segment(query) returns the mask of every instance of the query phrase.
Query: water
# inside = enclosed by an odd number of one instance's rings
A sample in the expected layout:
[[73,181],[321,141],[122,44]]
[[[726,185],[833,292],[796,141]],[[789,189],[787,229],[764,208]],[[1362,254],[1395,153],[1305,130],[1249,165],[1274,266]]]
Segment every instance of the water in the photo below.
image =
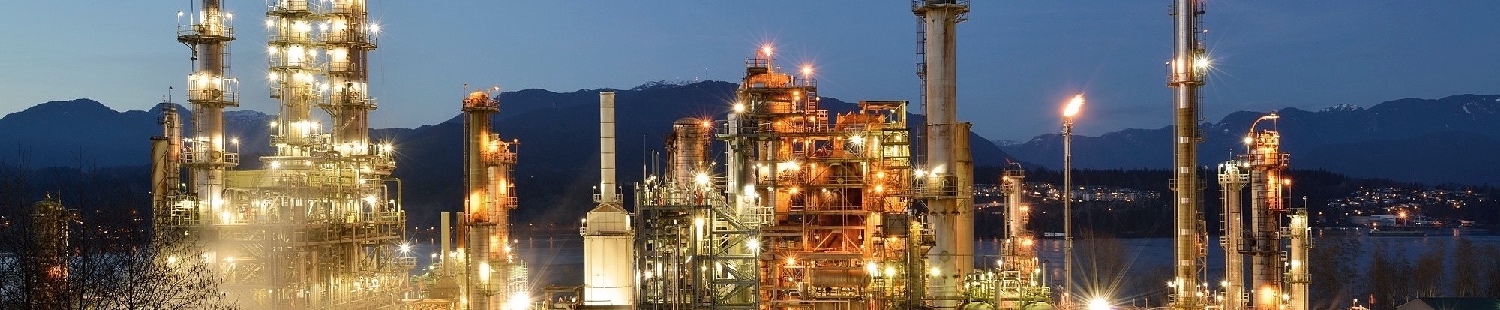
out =
[[[1115,300],[1160,303],[1159,295],[1165,288],[1166,280],[1172,277],[1173,246],[1171,238],[1095,239],[1076,238],[1075,243],[1075,287],[1086,294],[1107,293]],[[576,286],[582,284],[583,254],[582,237],[574,233],[559,233],[553,235],[519,236],[515,249],[528,266],[532,279],[539,282],[533,287],[562,286]],[[1363,254],[1356,256],[1353,269],[1361,274],[1367,271],[1371,258],[1370,252],[1376,249],[1402,247],[1408,262],[1415,262],[1419,256],[1440,244],[1446,247],[1451,260],[1454,247],[1461,238],[1467,238],[1477,246],[1500,246],[1500,235],[1467,235],[1459,229],[1429,231],[1429,235],[1421,237],[1373,237],[1365,235],[1366,230],[1321,229],[1314,232],[1314,248],[1323,241],[1332,242],[1337,238],[1353,238]],[[1062,288],[1062,239],[1041,239],[1038,244],[1041,259],[1048,262],[1046,271],[1054,287]],[[987,268],[994,266],[1000,243],[996,238],[976,241],[976,267]],[[1224,271],[1222,250],[1213,237],[1205,267],[1209,279],[1221,278]],[[429,251],[436,246],[419,245],[413,251]],[[418,266],[426,266],[425,257],[419,257]],[[617,259],[630,259],[622,255]]]

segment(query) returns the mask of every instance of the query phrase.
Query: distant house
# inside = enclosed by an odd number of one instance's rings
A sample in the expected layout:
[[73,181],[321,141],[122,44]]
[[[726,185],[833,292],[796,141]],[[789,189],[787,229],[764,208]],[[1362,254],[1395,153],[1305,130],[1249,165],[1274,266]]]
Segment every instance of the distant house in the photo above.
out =
[[1500,298],[1450,297],[1430,297],[1414,299],[1397,307],[1397,310],[1495,310],[1500,309]]

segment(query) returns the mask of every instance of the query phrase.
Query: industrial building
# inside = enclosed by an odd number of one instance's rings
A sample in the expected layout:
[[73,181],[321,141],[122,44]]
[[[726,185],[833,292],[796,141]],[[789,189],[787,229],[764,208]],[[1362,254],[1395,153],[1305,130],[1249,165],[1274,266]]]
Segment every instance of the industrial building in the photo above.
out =
[[[1290,155],[1280,151],[1281,135],[1274,127],[1278,115],[1273,113],[1261,117],[1252,124],[1244,141],[1247,152],[1238,158],[1219,165],[1219,177],[1224,205],[1223,236],[1220,243],[1225,252],[1225,276],[1221,284],[1222,308],[1229,310],[1254,309],[1281,309],[1302,310],[1308,308],[1308,251],[1311,245],[1306,210],[1288,207],[1291,180],[1286,174]],[[1270,120],[1274,129],[1257,129],[1261,122]],[[1248,184],[1248,204],[1244,203]]]
[[[194,69],[188,79],[188,101],[192,107],[192,129],[187,133],[173,111],[163,118],[164,135],[153,140],[153,219],[157,232],[193,234],[206,246],[202,259],[225,279],[223,289],[244,308],[280,308],[361,309],[396,307],[413,264],[402,239],[406,219],[399,202],[399,181],[390,176],[395,168],[392,143],[369,139],[368,115],[377,106],[368,93],[368,53],[374,49],[379,26],[369,22],[364,0],[303,1],[281,0],[269,2],[265,14],[271,97],[279,103],[279,114],[269,126],[273,154],[259,157],[258,169],[241,169],[237,138],[225,136],[223,110],[239,106],[238,81],[228,73],[228,44],[235,39],[233,17],[218,0],[203,0],[190,12],[181,15],[176,38],[190,48]],[[314,106],[326,111],[324,117],[314,116]]]
[[[912,0],[911,7],[919,22],[917,75],[922,79],[920,108],[926,124],[909,124],[910,101],[870,100],[837,109],[821,105],[813,66],[785,70],[777,65],[774,46],[762,46],[744,62],[744,74],[723,118],[681,118],[669,127],[664,168],[645,171],[629,207],[616,177],[615,93],[600,92],[600,180],[592,199],[596,206],[581,220],[583,278],[572,299],[536,298],[525,264],[514,251],[509,212],[518,206],[512,174],[520,141],[503,139],[490,124],[500,105],[498,88],[470,92],[463,99],[465,182],[463,213],[441,215],[441,238],[426,273],[410,277],[415,261],[406,238],[392,143],[369,138],[369,115],[377,106],[368,89],[369,57],[380,27],[369,21],[364,0],[274,0],[266,7],[268,85],[280,111],[267,129],[273,152],[242,168],[236,138],[225,136],[223,109],[239,106],[238,81],[228,72],[228,44],[235,39],[232,17],[217,0],[202,0],[178,28],[177,39],[191,48],[194,68],[188,79],[193,128],[186,130],[174,107],[167,107],[161,136],[152,139],[153,218],[157,232],[195,235],[207,244],[202,259],[225,280],[224,290],[246,308],[391,309],[1017,309],[1082,308],[1069,278],[1061,288],[1048,278],[1035,233],[1027,227],[1032,212],[1024,190],[1025,171],[1017,164],[1006,168],[999,182],[1006,195],[1004,237],[997,257],[975,256],[973,170],[968,123],[958,120],[956,30],[970,10],[968,0]],[[1168,283],[1173,309],[1306,309],[1307,297],[1307,214],[1285,207],[1287,155],[1279,151],[1279,132],[1251,130],[1245,157],[1220,166],[1219,180],[1224,186],[1227,271],[1219,292],[1205,271],[1207,244],[1197,157],[1199,92],[1211,62],[1199,41],[1202,0],[1175,0],[1174,56],[1167,64],[1174,95],[1174,276]],[[1064,277],[1071,277],[1071,234],[1065,247]],[[1241,204],[1242,191],[1249,187],[1249,204]]]

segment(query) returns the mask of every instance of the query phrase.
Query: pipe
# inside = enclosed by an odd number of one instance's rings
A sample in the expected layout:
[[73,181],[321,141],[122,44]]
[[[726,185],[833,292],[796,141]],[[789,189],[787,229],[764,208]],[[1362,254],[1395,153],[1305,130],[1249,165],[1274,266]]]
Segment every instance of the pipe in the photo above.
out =
[[1073,305],[1073,274],[1072,270],[1073,258],[1072,210],[1072,172],[1071,138],[1073,125],[1071,117],[1066,117],[1062,134],[1064,150],[1063,187],[1062,195],[1064,207],[1064,267],[1063,271],[1064,283],[1064,289],[1062,293],[1061,304],[1065,309]]

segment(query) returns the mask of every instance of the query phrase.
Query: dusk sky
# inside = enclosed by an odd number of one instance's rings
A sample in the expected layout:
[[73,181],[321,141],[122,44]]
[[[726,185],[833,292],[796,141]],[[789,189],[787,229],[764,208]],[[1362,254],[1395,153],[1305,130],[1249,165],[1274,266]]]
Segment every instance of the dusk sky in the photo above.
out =
[[[371,15],[383,27],[371,74],[372,90],[380,105],[371,120],[374,127],[411,127],[439,122],[457,115],[463,84],[500,85],[507,90],[541,88],[557,91],[600,88],[630,88],[650,81],[739,80],[744,60],[761,43],[774,43],[779,64],[790,69],[806,62],[815,66],[822,95],[846,100],[879,99],[918,100],[919,82],[914,73],[916,24],[907,1],[603,1],[411,1],[371,1]],[[1389,0],[1324,0],[1320,1],[1208,0],[1205,41],[1217,65],[1204,90],[1204,118],[1212,122],[1235,110],[1267,111],[1288,106],[1314,110],[1340,103],[1367,106],[1398,98],[1500,93],[1500,2],[1492,0],[1401,1]],[[1167,0],[974,0],[968,21],[959,26],[959,116],[987,138],[1021,140],[1057,130],[1060,105],[1074,93],[1086,92],[1089,102],[1076,128],[1080,134],[1095,135],[1130,127],[1158,128],[1171,123],[1163,62],[1170,56],[1171,24]],[[190,51],[174,39],[176,12],[189,10],[189,1],[8,1],[0,14],[0,113],[11,113],[46,101],[91,97],[119,110],[148,109],[173,86],[181,104]],[[225,0],[236,15],[238,41],[233,41],[233,75],[241,79],[242,108],[274,113],[276,103],[266,95],[263,0]]]

